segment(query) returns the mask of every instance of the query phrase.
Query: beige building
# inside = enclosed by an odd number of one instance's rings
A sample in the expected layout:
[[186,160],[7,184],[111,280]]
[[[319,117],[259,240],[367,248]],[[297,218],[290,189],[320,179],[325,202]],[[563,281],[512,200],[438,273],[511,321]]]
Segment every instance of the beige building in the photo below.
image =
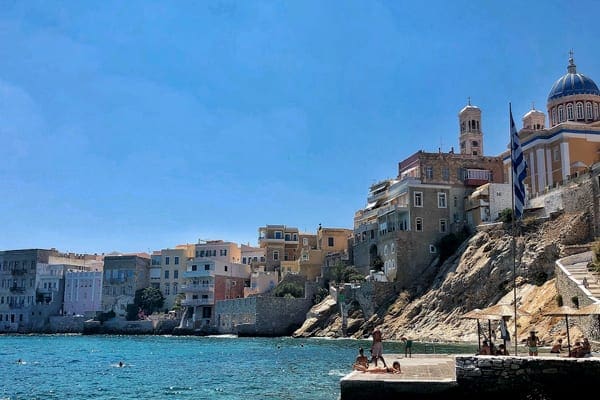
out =
[[191,329],[209,329],[215,324],[214,317],[214,303],[220,300],[239,298],[244,297],[244,288],[250,286],[251,265],[241,263],[241,249],[236,243],[219,240],[211,241],[203,241],[195,245],[194,257],[188,260],[186,271],[182,274],[185,282],[181,287],[181,292],[185,294],[185,298],[181,303],[184,309],[181,327]]
[[348,248],[348,238],[352,236],[352,230],[340,228],[324,228],[319,226],[316,235],[304,233],[300,235],[299,256],[297,260],[289,261],[283,261],[281,264],[282,277],[289,273],[305,276],[309,280],[313,281],[322,275],[322,269],[326,257],[335,253],[347,252]]
[[[561,185],[599,161],[598,153],[600,149],[600,91],[593,80],[578,72],[571,52],[566,74],[556,81],[549,92],[547,104],[550,126],[546,129],[544,112],[532,109],[523,116],[523,126],[519,133],[524,158],[527,164],[527,176],[525,184],[531,197],[535,197],[551,188]],[[510,152],[508,150],[502,154],[508,183],[510,177],[508,173],[510,166]]]
[[377,265],[381,266],[384,279],[398,282],[402,288],[412,285],[426,273],[427,269],[438,256],[438,241],[450,233],[460,232],[466,226],[465,198],[483,184],[504,182],[503,157],[483,156],[484,145],[481,118],[481,109],[469,103],[458,113],[460,154],[455,153],[453,147],[449,153],[429,153],[419,151],[398,163],[398,177],[381,181],[370,187],[366,207],[357,211],[354,218],[354,233],[353,258],[355,266],[366,274]]
[[172,249],[167,248],[153,253],[151,257],[150,280],[151,286],[160,289],[165,299],[164,310],[172,310],[176,302],[177,297],[181,292],[181,287],[185,281],[183,274],[187,268],[187,261],[194,258],[196,248],[194,244],[179,245]]

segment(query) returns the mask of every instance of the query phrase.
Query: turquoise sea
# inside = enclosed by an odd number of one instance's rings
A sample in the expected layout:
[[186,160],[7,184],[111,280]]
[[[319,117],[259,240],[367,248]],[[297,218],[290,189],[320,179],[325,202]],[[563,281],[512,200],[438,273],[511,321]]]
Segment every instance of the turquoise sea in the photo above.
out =
[[[359,346],[368,350],[371,341],[345,339],[242,338],[222,336],[208,337],[183,336],[37,335],[0,335],[0,399],[212,399],[335,400],[339,398],[339,380],[350,371]],[[476,346],[429,344],[415,342],[412,353],[474,353]],[[384,342],[384,353],[403,353],[402,342]],[[125,364],[119,368],[120,360]]]

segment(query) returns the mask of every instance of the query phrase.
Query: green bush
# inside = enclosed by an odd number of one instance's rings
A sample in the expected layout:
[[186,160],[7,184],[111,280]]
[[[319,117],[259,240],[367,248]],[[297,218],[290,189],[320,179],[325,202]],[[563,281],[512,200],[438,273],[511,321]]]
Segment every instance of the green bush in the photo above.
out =
[[499,213],[499,216],[496,220],[504,223],[508,223],[512,222],[512,218],[513,212],[511,208],[506,208]]
[[558,306],[558,307],[562,307],[563,305],[563,300],[562,295],[558,294],[557,294],[555,298],[556,302]]
[[278,297],[293,298],[302,298],[304,295],[304,289],[300,284],[296,283],[288,282],[277,286],[274,291],[274,296]]

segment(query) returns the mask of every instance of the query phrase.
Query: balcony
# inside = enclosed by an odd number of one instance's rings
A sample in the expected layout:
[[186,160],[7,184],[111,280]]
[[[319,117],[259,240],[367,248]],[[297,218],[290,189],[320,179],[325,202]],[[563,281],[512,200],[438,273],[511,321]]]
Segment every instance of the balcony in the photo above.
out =
[[209,297],[201,299],[189,299],[182,300],[181,305],[184,306],[194,306],[213,305],[214,303],[214,296]]
[[258,239],[259,245],[268,244],[281,244],[285,243],[285,239],[282,237],[278,238],[272,237],[259,237]]
[[202,269],[198,269],[200,270],[192,271],[186,271],[182,273],[183,278],[199,278],[214,277],[215,275],[215,270],[213,269],[208,270]]
[[13,293],[24,293],[26,288],[22,286],[11,286],[10,288],[10,292]]
[[25,268],[12,268],[10,271],[12,275],[18,275],[18,276],[27,274],[27,269]]
[[214,292],[214,284],[185,284],[180,286],[180,290],[183,292],[188,292],[192,293],[201,292]]

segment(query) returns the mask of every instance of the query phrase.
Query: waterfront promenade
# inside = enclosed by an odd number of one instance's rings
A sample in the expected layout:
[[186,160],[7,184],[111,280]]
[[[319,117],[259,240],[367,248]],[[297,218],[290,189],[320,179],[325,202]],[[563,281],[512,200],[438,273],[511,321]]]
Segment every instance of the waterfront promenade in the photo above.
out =
[[479,398],[483,395],[495,397],[500,394],[513,398],[550,399],[565,395],[575,387],[583,388],[590,385],[600,374],[600,357],[579,358],[557,357],[553,355],[542,355],[537,357],[521,356],[496,356],[450,355],[414,355],[410,359],[397,354],[386,354],[385,358],[388,365],[399,359],[402,370],[402,374],[352,372],[340,379],[340,400],[377,399],[442,399],[454,394],[462,398]]

